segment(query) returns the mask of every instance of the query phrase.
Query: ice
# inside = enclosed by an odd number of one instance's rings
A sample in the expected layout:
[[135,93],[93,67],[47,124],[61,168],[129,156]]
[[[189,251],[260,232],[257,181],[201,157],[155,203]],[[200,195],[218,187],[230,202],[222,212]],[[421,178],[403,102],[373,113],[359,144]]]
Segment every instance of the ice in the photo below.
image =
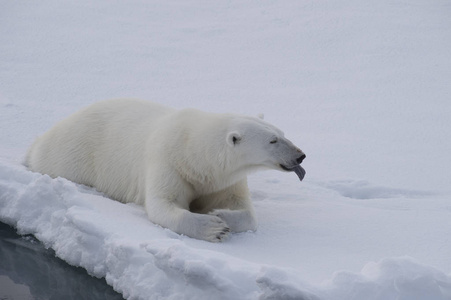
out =
[[[446,1],[282,1],[234,1],[206,2],[128,1],[123,3],[102,1],[66,3],[42,0],[39,4],[4,1],[0,20],[0,221],[12,225],[22,234],[32,234],[68,264],[84,268],[91,275],[103,278],[127,299],[375,299],[451,299],[451,190],[449,186],[451,175],[451,84],[451,61],[448,56],[451,45],[451,8]],[[193,107],[206,111],[243,113],[250,115],[265,114],[265,119],[279,127],[308,157],[302,164],[307,173],[301,183],[293,173],[265,172],[250,175],[249,184],[259,223],[258,231],[233,234],[225,243],[211,244],[182,236],[151,223],[142,207],[112,201],[90,187],[80,186],[66,180],[30,172],[21,164],[27,149],[34,139],[69,114],[98,100],[120,97],[144,98],[178,108]]]

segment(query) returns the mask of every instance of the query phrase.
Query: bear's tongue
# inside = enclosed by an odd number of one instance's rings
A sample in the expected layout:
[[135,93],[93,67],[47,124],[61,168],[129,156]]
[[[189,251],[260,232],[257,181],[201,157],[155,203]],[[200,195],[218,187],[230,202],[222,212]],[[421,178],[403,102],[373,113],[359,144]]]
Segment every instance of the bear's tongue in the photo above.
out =
[[299,165],[297,165],[297,166],[293,168],[293,170],[297,175],[299,177],[300,181],[302,181],[306,173],[306,171]]

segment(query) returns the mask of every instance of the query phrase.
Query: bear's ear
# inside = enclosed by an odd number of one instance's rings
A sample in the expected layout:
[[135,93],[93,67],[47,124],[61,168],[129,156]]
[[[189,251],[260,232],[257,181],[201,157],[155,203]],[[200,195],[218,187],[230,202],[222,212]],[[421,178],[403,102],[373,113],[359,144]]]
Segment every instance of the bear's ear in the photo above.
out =
[[264,114],[263,113],[259,113],[257,116],[258,118],[263,120],[264,118]]
[[234,131],[235,132],[230,132],[227,137],[227,142],[230,146],[234,146],[240,143],[240,142],[242,138],[240,134],[238,132]]

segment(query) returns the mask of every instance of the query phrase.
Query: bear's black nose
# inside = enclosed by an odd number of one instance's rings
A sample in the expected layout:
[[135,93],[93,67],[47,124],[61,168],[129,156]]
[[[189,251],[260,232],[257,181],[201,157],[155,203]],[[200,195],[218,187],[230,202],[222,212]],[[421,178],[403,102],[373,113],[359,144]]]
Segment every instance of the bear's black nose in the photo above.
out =
[[297,157],[297,160],[296,160],[298,164],[301,164],[302,162],[306,157],[306,155],[305,154],[301,155],[298,159]]

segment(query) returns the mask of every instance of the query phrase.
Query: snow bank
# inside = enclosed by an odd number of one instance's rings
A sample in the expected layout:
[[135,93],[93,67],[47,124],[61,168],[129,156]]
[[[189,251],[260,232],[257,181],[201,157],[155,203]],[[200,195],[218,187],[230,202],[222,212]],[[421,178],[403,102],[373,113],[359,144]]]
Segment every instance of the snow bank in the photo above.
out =
[[314,286],[300,279],[295,271],[274,266],[254,263],[216,251],[191,247],[185,243],[188,239],[149,222],[142,207],[113,201],[86,187],[78,185],[61,178],[53,179],[47,176],[27,171],[24,167],[0,162],[0,219],[18,228],[20,233],[33,234],[47,246],[53,248],[58,256],[72,265],[84,267],[92,276],[102,277],[127,299],[327,299],[372,299],[376,300],[399,299],[451,299],[451,277],[432,267],[421,264],[410,258],[396,258],[384,259],[378,263],[368,263],[360,273],[338,271],[330,281]]

